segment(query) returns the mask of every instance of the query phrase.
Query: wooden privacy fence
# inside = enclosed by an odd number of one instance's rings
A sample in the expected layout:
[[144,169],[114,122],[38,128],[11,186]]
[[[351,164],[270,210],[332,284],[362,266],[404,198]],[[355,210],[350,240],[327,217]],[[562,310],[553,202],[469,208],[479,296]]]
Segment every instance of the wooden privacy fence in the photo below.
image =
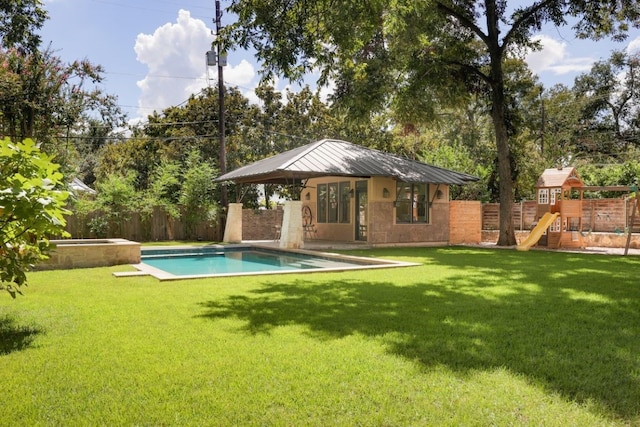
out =
[[[182,220],[172,221],[157,207],[148,221],[141,221],[140,214],[134,213],[129,220],[123,221],[110,229],[103,235],[98,235],[89,228],[90,220],[100,216],[96,215],[84,217],[73,215],[67,217],[67,230],[73,238],[88,238],[117,237],[140,242],[149,241],[161,241],[194,239],[219,242],[223,237],[223,232],[217,222],[208,222],[204,221],[196,225],[194,236],[188,237],[186,224]],[[276,225],[282,225],[283,211],[280,207],[276,209],[261,210],[243,209],[243,240],[271,240],[275,238],[274,231]]]
[[222,238],[217,221],[201,221],[195,225],[192,235],[188,235],[187,225],[183,219],[173,220],[166,215],[160,208],[156,208],[148,220],[142,220],[140,214],[134,212],[129,219],[113,224],[102,232],[97,233],[90,228],[91,220],[101,220],[101,214],[93,214],[85,216],[73,215],[66,217],[67,223],[66,230],[70,233],[72,238],[102,238],[106,237],[123,238],[135,241],[153,241],[186,240],[220,241]]
[[[582,213],[582,231],[601,232],[623,232],[628,228],[633,205],[636,199],[584,199]],[[524,201],[513,205],[512,215],[515,230],[530,230],[536,220],[536,209],[537,203],[533,201]],[[482,204],[482,230],[499,230],[499,204],[495,203]],[[640,219],[638,215],[632,227],[633,232],[640,230]]]
[[[89,223],[94,217],[67,216],[67,230],[73,238],[119,237],[136,241],[156,241],[196,239],[215,242],[222,241],[223,233],[217,222],[204,221],[196,225],[193,236],[188,236],[186,224],[182,220],[172,221],[159,209],[155,209],[149,221],[141,221],[140,214],[134,213],[129,220],[123,221],[104,235],[98,235],[90,230]],[[584,199],[583,204],[582,220],[583,231],[621,233],[627,229],[631,214],[634,200],[612,199]],[[481,223],[481,230],[499,230],[499,203],[481,204],[481,216],[469,212],[477,212],[480,202],[470,202],[464,203],[452,201],[452,216],[450,220],[451,229],[463,233],[460,237],[462,242],[469,238],[468,230],[477,228],[470,223]],[[243,240],[270,240],[274,238],[274,226],[282,223],[283,211],[279,209],[269,210],[261,210],[243,209]],[[530,230],[536,218],[536,201],[524,201],[513,205],[513,221],[516,230]],[[640,231],[640,215],[636,215],[636,222],[631,229],[634,233]]]

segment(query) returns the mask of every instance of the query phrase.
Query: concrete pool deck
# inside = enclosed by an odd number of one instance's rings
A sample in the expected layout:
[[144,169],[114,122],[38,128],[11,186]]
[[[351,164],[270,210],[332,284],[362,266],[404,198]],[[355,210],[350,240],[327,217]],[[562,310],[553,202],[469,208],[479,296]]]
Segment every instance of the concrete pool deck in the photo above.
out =
[[[191,275],[176,275],[145,263],[143,253],[141,263],[131,264],[138,271],[120,272],[114,272],[113,276],[120,277],[143,276],[148,275],[162,281],[169,280],[178,280],[202,278],[247,276],[258,275],[303,274],[322,272],[336,272],[372,269],[406,267],[420,265],[415,263],[377,258],[355,256],[319,251],[320,245],[314,245],[319,250],[299,249],[283,249],[278,247],[276,242],[261,242],[254,241],[238,244],[220,245],[216,244],[197,246],[190,245],[180,246],[158,246],[144,247],[143,251],[152,256],[149,252],[159,252],[154,256],[170,256],[176,254],[161,254],[165,251],[188,251],[185,256],[200,249],[204,250],[199,255],[205,255],[209,252],[222,251],[229,249],[236,251],[243,249],[256,250],[262,250],[281,254],[300,255],[314,257],[326,261],[326,265],[310,268],[290,270],[260,271],[244,272],[195,274]],[[333,249],[347,249],[344,245],[339,248],[333,247]],[[335,265],[331,265],[331,261],[335,261]]]

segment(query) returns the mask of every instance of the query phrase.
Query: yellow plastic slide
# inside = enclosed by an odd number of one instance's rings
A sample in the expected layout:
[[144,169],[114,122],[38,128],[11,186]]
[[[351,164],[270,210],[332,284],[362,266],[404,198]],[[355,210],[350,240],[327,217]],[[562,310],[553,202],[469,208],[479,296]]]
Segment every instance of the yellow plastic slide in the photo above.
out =
[[540,238],[547,229],[559,215],[559,213],[550,214],[550,212],[546,212],[534,228],[530,233],[528,237],[517,246],[517,251],[528,251],[530,247],[537,243]]

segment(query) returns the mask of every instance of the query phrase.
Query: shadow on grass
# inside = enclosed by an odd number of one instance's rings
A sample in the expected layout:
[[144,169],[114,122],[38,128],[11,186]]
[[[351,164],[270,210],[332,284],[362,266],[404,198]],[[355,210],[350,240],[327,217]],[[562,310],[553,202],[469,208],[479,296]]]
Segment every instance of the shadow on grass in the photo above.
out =
[[0,317],[0,355],[5,355],[28,348],[38,334],[42,332],[32,327],[18,325],[15,319],[6,315],[5,317]]
[[354,274],[344,274],[344,279],[326,280],[320,276],[283,283],[268,278],[262,288],[248,295],[235,295],[224,300],[204,302],[204,317],[214,319],[232,317],[245,321],[247,333],[267,333],[274,327],[294,324],[305,325],[313,336],[319,339],[332,339],[358,334],[377,339],[391,352],[428,367],[442,365],[462,373],[474,370],[503,367],[526,376],[531,381],[575,401],[594,403],[617,416],[632,420],[640,415],[640,289],[635,280],[640,273],[640,262],[634,259],[538,253],[525,254],[499,250],[487,251],[456,248],[406,251],[376,251],[375,256],[402,257],[413,253],[412,260],[425,264],[403,274],[398,269],[397,282],[353,279]]

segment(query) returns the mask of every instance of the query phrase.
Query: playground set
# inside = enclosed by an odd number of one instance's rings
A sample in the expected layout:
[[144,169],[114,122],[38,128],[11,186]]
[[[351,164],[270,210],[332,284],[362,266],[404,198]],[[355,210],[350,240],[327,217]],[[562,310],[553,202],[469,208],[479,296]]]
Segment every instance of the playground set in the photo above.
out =
[[[633,193],[629,196],[635,199],[629,224],[634,224],[636,212],[640,201],[637,195],[638,189],[634,186],[585,186],[575,168],[571,167],[560,168],[546,169],[536,183],[537,206],[536,213],[537,222],[527,238],[522,241],[516,248],[520,251],[527,251],[533,246],[546,247],[551,249],[568,248],[584,248],[585,244],[582,235],[583,196],[585,191],[608,191]],[[625,254],[628,252],[632,230],[628,231]]]

